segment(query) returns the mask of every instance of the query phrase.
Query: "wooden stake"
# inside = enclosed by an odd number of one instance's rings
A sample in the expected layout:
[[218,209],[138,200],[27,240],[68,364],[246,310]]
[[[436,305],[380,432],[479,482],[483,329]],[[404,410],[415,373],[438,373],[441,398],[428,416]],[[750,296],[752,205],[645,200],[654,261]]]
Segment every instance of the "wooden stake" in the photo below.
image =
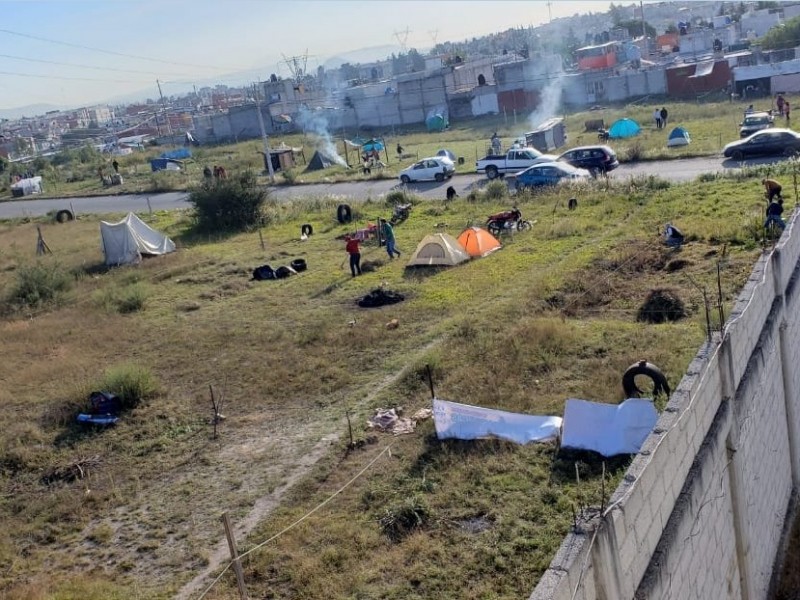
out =
[[429,365],[426,365],[426,369],[428,377],[431,395],[431,398],[434,399],[436,398],[434,388],[431,369]]
[[248,596],[246,591],[243,573],[233,532],[230,523],[228,512],[222,514],[222,519],[229,548],[233,564],[234,571],[236,575],[238,589],[241,600],[248,600]]
[[354,446],[354,442],[351,421],[349,412],[349,408],[347,409],[346,410],[346,415],[348,426],[349,435],[350,443],[350,447],[353,448]]
[[37,231],[38,235],[36,251],[37,255],[50,254],[52,252],[44,240],[41,231],[40,226],[37,226]]
[[259,228],[258,234],[259,232],[260,243],[262,251],[266,250],[265,249],[265,244],[264,242],[262,233],[260,229]]

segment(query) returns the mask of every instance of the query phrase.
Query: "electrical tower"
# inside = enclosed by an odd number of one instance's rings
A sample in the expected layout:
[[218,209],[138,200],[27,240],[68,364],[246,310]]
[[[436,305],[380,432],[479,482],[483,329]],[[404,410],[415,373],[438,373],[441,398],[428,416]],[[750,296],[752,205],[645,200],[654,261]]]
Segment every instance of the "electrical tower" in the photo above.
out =
[[439,29],[431,31],[429,29],[428,33],[432,41],[434,48],[437,44],[437,40]]
[[308,49],[302,56],[285,57],[287,56],[283,55],[284,63],[288,67],[292,77],[293,82],[296,84],[302,82],[306,75],[308,56]]
[[397,40],[400,46],[403,53],[407,53],[407,42],[410,31],[407,26],[406,29],[402,31],[394,31],[394,36]]

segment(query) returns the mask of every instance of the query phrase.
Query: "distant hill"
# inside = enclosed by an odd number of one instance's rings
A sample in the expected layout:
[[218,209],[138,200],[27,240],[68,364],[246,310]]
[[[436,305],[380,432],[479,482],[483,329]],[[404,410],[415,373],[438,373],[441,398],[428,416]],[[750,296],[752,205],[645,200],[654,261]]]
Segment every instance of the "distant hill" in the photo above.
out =
[[17,119],[23,117],[33,117],[45,114],[46,112],[54,110],[61,110],[65,107],[48,104],[33,104],[14,108],[0,109],[0,119]]

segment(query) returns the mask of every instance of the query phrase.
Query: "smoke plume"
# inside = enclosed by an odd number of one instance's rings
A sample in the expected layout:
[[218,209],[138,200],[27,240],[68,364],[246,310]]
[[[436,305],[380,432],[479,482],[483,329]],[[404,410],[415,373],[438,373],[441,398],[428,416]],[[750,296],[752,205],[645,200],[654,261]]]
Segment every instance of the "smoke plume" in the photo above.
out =
[[328,121],[323,111],[311,111],[305,108],[301,108],[299,113],[298,122],[304,129],[305,131],[313,136],[315,148],[328,158],[337,164],[343,166],[348,166],[346,161],[339,155],[335,144],[332,140],[329,130]]
[[535,129],[537,127],[547,120],[556,116],[561,103],[561,98],[563,86],[563,77],[558,77],[548,81],[541,93],[540,99],[540,103],[536,110],[530,115],[529,120],[531,127]]

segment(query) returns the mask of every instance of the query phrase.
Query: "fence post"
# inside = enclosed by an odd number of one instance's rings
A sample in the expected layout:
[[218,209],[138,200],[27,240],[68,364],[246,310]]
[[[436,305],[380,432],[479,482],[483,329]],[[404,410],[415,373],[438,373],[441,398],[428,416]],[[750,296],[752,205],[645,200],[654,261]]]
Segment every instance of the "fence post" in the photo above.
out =
[[229,548],[233,564],[234,571],[236,575],[238,589],[241,600],[248,600],[241,563],[239,559],[237,547],[227,511],[222,514],[222,519]]

